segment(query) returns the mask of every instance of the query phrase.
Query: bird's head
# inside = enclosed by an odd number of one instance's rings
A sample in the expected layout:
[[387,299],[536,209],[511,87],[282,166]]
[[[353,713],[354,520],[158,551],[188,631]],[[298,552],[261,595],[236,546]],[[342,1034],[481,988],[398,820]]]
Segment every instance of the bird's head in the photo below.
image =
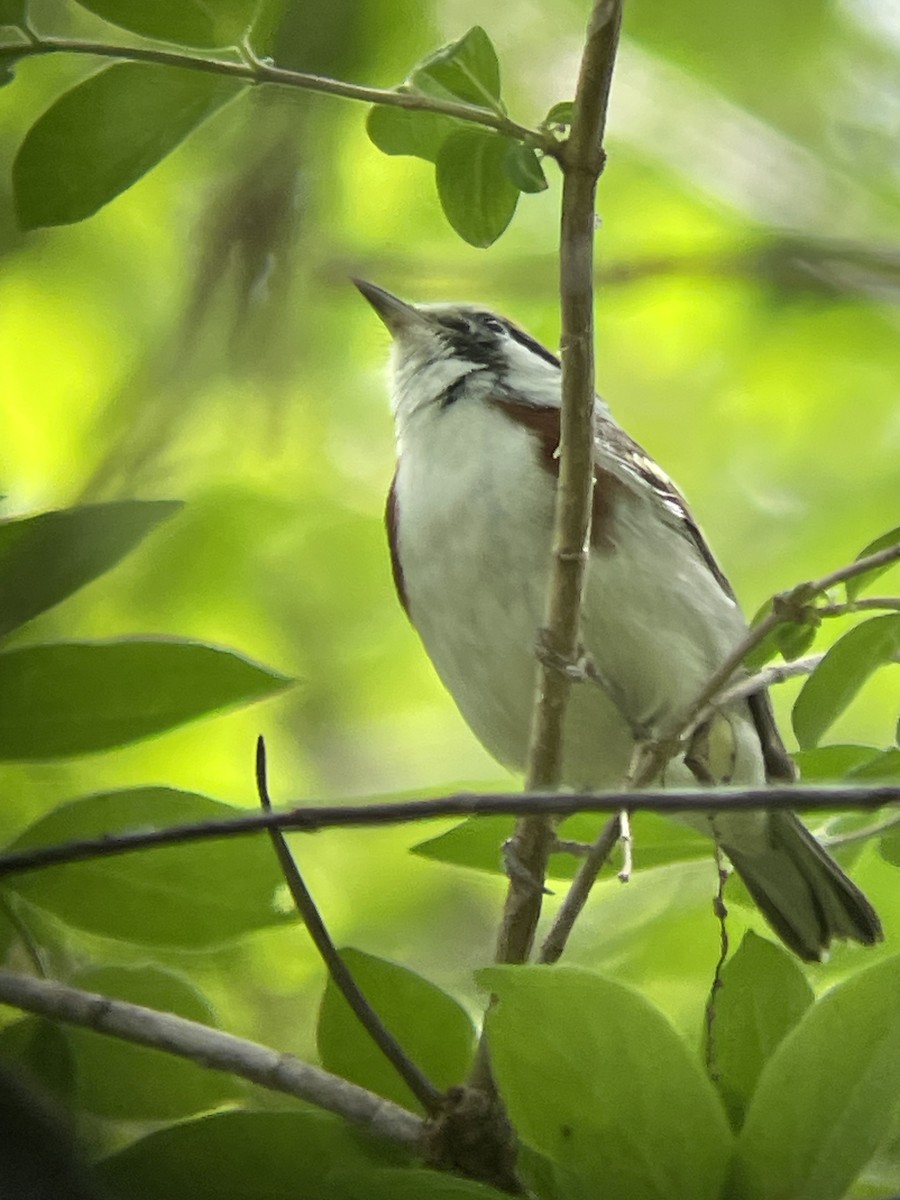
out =
[[355,284],[392,334],[393,405],[397,422],[404,422],[425,411],[447,409],[466,394],[474,398],[498,391],[529,397],[530,403],[560,406],[560,364],[557,357],[510,320],[477,306],[458,304],[413,305],[370,282],[356,279]]

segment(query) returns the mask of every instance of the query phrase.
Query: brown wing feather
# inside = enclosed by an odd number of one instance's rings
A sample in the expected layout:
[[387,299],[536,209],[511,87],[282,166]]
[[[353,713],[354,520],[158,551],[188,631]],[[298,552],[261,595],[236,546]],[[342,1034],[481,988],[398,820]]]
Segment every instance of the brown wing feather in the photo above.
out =
[[[614,422],[601,416],[597,421],[597,441],[626,464],[630,470],[649,486],[673,519],[672,525],[692,544],[727,597],[737,603],[733,589],[710,549],[684,498],[674,484],[642,447]],[[537,406],[506,396],[492,397],[492,402],[510,417],[536,435],[539,445],[541,463],[548,472],[558,477],[559,468],[558,449],[560,430],[559,410],[548,406]],[[768,692],[759,692],[748,698],[748,704],[760,741],[767,778],[771,781],[790,781],[796,778],[796,770],[778,731]],[[595,464],[591,542],[594,549],[607,552],[615,551],[614,520],[617,495],[626,487],[617,476]]]

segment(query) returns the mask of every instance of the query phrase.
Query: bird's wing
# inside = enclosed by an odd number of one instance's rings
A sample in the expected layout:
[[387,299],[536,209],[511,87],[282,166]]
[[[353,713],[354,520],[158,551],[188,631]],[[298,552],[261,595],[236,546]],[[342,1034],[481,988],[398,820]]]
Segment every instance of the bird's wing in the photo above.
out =
[[[737,604],[735,593],[709,547],[686,501],[672,481],[638,443],[608,417],[600,415],[597,420],[597,449],[602,471],[604,461],[615,460],[649,491],[658,503],[663,519],[692,545],[727,596]],[[771,781],[793,781],[796,777],[796,768],[787,752],[777,728],[770,699],[766,690],[749,696],[747,701],[760,741],[767,778]]]

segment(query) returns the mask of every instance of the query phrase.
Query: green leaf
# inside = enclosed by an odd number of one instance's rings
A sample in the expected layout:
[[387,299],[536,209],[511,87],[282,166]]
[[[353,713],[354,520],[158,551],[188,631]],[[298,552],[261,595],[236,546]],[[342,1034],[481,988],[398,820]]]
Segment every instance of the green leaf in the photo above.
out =
[[22,1020],[15,1021],[0,1030],[0,1062],[8,1064],[18,1072],[27,1073],[33,1083],[66,1106],[71,1106],[75,1096],[77,1068],[68,1030],[52,1021],[42,1017],[28,1017]]
[[22,647],[0,653],[0,694],[5,699],[0,714],[0,761],[39,761],[94,752],[155,735],[214,711],[259,699],[284,689],[291,681],[234,653],[200,643],[163,638],[57,643]]
[[[442,1090],[463,1082],[471,1065],[475,1036],[471,1019],[459,1003],[435,985],[405,967],[352,948],[344,948],[340,954],[371,1005],[404,1048],[409,1058]],[[330,978],[319,1011],[317,1045],[324,1068],[400,1104],[417,1111],[419,1104],[363,1028]]]
[[[67,1030],[75,1066],[77,1106],[97,1115],[118,1120],[165,1120],[187,1116],[243,1097],[243,1085],[225,1072],[214,1072],[163,1051],[138,1046],[86,1029],[74,1027]],[[86,968],[69,980],[77,988],[215,1026],[214,1014],[204,997],[182,976],[155,966],[125,967],[107,966]]]
[[856,768],[870,761],[880,753],[877,747],[852,744],[835,744],[794,752],[792,757],[800,772],[801,779],[805,782],[820,782],[842,780]]
[[26,22],[28,4],[28,0],[0,0],[0,27],[10,27],[23,28]]
[[251,25],[258,6],[257,0],[181,0],[77,0],[80,5],[105,20],[146,38],[195,46],[225,46],[235,44]]
[[534,149],[518,141],[511,141],[504,165],[508,176],[518,190],[524,193],[537,193],[547,189],[548,185],[540,160]]
[[541,124],[543,128],[565,128],[571,126],[574,110],[574,101],[561,101],[552,106]]
[[437,113],[423,112],[386,106],[375,106],[369,112],[366,125],[367,133],[374,145],[385,154],[418,157],[435,163],[442,143],[454,132],[461,128],[461,122]]
[[475,26],[459,39],[441,48],[417,65],[409,79],[409,86],[427,94],[434,94],[435,86],[459,100],[495,110],[500,108],[500,71],[496,52],[487,33],[479,26]]
[[900,826],[896,826],[886,833],[880,838],[878,847],[880,856],[886,861],[896,866],[900,867]]
[[892,747],[877,754],[847,772],[847,778],[859,783],[866,782],[891,782],[900,780],[900,749]]
[[[759,644],[745,655],[743,665],[751,672],[758,671],[779,653],[779,646],[778,633],[781,626],[770,631]],[[755,613],[750,623],[750,629],[755,628],[761,621],[772,613],[773,607],[773,601],[770,597]]]
[[495,967],[478,972],[479,981],[498,998],[486,1017],[492,1067],[513,1124],[525,1143],[591,1181],[594,1195],[643,1200],[684,1197],[694,1200],[714,1200],[719,1196],[733,1142],[719,1098],[691,1052],[660,1013],[635,991],[577,968]]
[[820,664],[805,682],[792,710],[792,723],[800,748],[807,749],[816,745],[822,735],[850,703],[870,675],[879,667],[894,660],[900,648],[900,614],[890,614],[871,619],[849,630],[826,653]]
[[507,175],[505,164],[511,140],[495,134],[466,130],[450,135],[440,148],[436,162],[436,178],[438,193],[443,210],[450,224],[463,239],[475,247],[485,248],[497,240],[510,223],[520,194]]
[[843,1197],[876,1150],[889,1126],[900,1088],[900,957],[894,957],[855,975],[826,994],[781,1043],[762,1071],[737,1146],[733,1192],[736,1200],[833,1200]]
[[[878,567],[848,580],[845,585],[847,600],[852,601],[878,578],[893,567],[896,563],[891,563],[884,566]],[[900,543],[900,525],[875,539],[862,549],[854,561],[859,560],[896,544]]]
[[329,1183],[328,1200],[423,1200],[502,1200],[509,1195],[482,1183],[441,1172],[419,1168],[392,1168],[370,1169],[363,1171],[341,1172]]
[[163,1197],[189,1197],[193,1200],[329,1200],[331,1172],[365,1166],[368,1162],[385,1164],[397,1159],[397,1151],[360,1136],[347,1123],[329,1114],[310,1112],[235,1112],[219,1113],[154,1132],[99,1163],[97,1173],[114,1194],[133,1200],[159,1200]]
[[[171,846],[61,866],[9,878],[4,886],[69,924],[100,935],[148,944],[198,948],[215,945],[291,918],[275,908],[274,897],[283,880],[274,854],[266,838],[245,837]],[[240,815],[245,811],[198,794],[153,787],[95,794],[64,803],[26,829],[6,850],[10,852],[137,830],[148,831],[188,823],[222,820]]]
[[778,626],[774,632],[779,651],[785,660],[791,662],[804,655],[815,639],[818,627],[818,622],[809,622],[803,623],[789,622]]
[[242,90],[244,85],[216,74],[183,70],[155,64],[126,62],[112,65],[87,78],[57,99],[39,118],[26,135],[16,155],[12,170],[17,216],[22,229],[75,222],[90,216],[124,191],[180,144],[201,122]]
[[[500,847],[513,833],[515,822],[512,818],[486,816],[469,818],[444,833],[414,845],[411,852],[433,860],[473,868],[497,875],[505,874]],[[631,818],[636,860],[642,869],[673,863],[710,859],[711,840],[678,821],[649,813],[638,813]],[[606,820],[603,814],[582,813],[566,819],[557,830],[559,838],[588,843],[593,842]],[[572,879],[580,866],[580,860],[568,853],[560,852],[551,855],[548,867],[548,877],[556,879]]]
[[714,1064],[717,1085],[734,1129],[739,1129],[762,1068],[784,1037],[798,1022],[814,1000],[813,992],[795,959],[778,946],[750,930],[745,935],[738,950],[723,969],[720,988],[716,994],[713,1032]]
[[0,637],[52,607],[113,566],[159,524],[181,509],[181,502],[128,500],[103,504],[87,505],[0,522]]

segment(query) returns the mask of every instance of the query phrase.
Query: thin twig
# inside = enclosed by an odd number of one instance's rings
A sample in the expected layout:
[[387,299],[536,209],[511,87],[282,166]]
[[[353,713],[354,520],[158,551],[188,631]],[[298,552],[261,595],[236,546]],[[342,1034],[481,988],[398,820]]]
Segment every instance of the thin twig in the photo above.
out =
[[718,994],[722,987],[722,975],[729,952],[729,938],[727,924],[728,911],[725,901],[725,888],[729,877],[729,873],[718,840],[716,840],[715,855],[718,877],[717,891],[713,903],[713,910],[719,925],[720,941],[720,950],[715,967],[705,1010],[705,1024],[706,1040],[705,1057],[707,1072],[713,1083],[719,1080],[718,1058],[715,1031],[716,1010]]
[[900,597],[865,597],[856,600],[839,603],[834,603],[816,606],[814,611],[820,616],[831,617],[850,615],[859,611],[885,610],[900,611]]
[[[593,415],[595,399],[593,348],[593,251],[596,185],[604,164],[603,137],[620,24],[622,0],[595,0],[587,31],[574,104],[571,131],[560,158],[563,175],[560,257],[562,392],[559,472],[554,521],[552,562],[542,635],[549,654],[562,663],[576,660],[578,650],[580,605],[590,532],[593,473]],[[528,960],[542,904],[542,887],[553,839],[551,825],[544,816],[520,821],[514,840],[524,874],[511,878],[495,954],[497,962],[520,963]],[[565,672],[539,661],[525,785],[528,791],[555,788],[561,778],[563,725],[571,680]],[[522,882],[530,876],[536,884]]]
[[855,830],[829,836],[819,838],[822,845],[828,848],[832,848],[870,839],[900,826],[900,815],[885,819],[878,823]]
[[578,871],[559,909],[539,952],[538,961],[543,964],[556,963],[562,954],[576,920],[582,911],[600,871],[608,859],[620,835],[620,813],[607,821]]
[[712,675],[688,707],[660,733],[654,743],[647,743],[641,766],[633,780],[634,786],[639,788],[654,779],[683,739],[688,736],[702,715],[731,680],[749,653],[762,643],[779,625],[789,622],[791,609],[802,610],[814,598],[840,583],[900,560],[900,542],[837,569],[817,580],[800,584],[776,597],[773,610],[748,632]]
[[60,865],[172,845],[249,835],[270,829],[311,833],[326,829],[391,825],[438,818],[497,815],[516,817],[538,814],[562,819],[580,812],[610,813],[648,811],[668,815],[692,811],[713,812],[726,808],[732,811],[873,809],[900,802],[900,785],[789,785],[746,788],[647,789],[638,793],[622,788],[606,792],[526,793],[460,793],[414,801],[294,808],[268,813],[247,813],[225,820],[192,822],[160,829],[123,832],[0,854],[0,878]]
[[631,830],[630,816],[627,810],[623,809],[619,815],[619,840],[622,844],[623,856],[623,862],[617,876],[620,882],[629,882],[633,871],[633,842]]
[[406,1144],[418,1142],[424,1125],[421,1119],[407,1110],[356,1085],[300,1061],[294,1057],[183,1018],[68,986],[53,980],[39,980],[0,969],[0,1003],[119,1038],[133,1044],[149,1046],[195,1062],[204,1067],[228,1072],[277,1092],[288,1094],[336,1114],[382,1138]]
[[[410,1059],[397,1040],[387,1029],[362,992],[340,955],[295,862],[283,835],[277,828],[270,828],[269,833],[292,898],[318,952],[332,980],[364,1029],[391,1064],[427,1113],[434,1115],[440,1108],[443,1094]],[[256,777],[259,800],[264,812],[271,812],[272,807],[267,782],[265,739],[261,735],[256,742]]]
[[560,152],[560,143],[547,132],[520,125],[504,115],[476,105],[440,98],[415,91],[401,91],[362,86],[313,74],[288,70],[265,60],[244,58],[236,61],[153,47],[121,45],[58,37],[39,37],[32,41],[0,46],[0,65],[5,57],[16,59],[60,53],[155,64],[216,74],[253,85],[273,84],[335,96],[370,104],[445,115],[472,124],[480,125],[538,148],[546,155],[556,158]]

